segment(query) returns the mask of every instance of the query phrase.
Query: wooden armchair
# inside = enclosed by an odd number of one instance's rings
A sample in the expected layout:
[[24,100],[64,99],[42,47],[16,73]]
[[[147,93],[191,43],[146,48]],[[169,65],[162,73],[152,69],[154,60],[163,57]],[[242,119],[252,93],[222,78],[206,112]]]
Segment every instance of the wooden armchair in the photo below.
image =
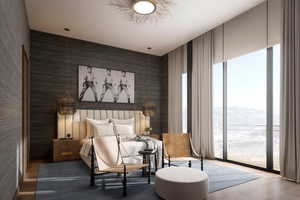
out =
[[165,133],[163,134],[164,156],[168,159],[168,163],[169,167],[171,166],[171,162],[188,162],[189,167],[193,166],[191,161],[200,159],[201,163],[201,170],[203,170],[203,156],[196,153],[192,145],[190,134],[184,133]]
[[[150,184],[150,178],[151,174],[149,164],[138,164],[124,163],[120,151],[120,146],[119,142],[115,136],[109,136],[107,137],[103,137],[95,138],[91,137],[91,160],[90,183],[91,186],[95,186],[95,177],[104,174],[111,173],[115,173],[119,175],[123,174],[123,181],[122,179],[123,187],[123,196],[127,196],[127,173],[133,171],[142,169],[148,167],[148,184]],[[96,165],[96,161],[97,163],[97,168]]]

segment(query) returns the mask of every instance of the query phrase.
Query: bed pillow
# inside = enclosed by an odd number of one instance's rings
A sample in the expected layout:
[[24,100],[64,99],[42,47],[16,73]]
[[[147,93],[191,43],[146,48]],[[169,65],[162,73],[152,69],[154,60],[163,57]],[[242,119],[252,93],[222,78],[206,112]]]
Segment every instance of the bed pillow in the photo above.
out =
[[102,124],[96,124],[92,125],[94,126],[94,137],[100,137],[111,136],[115,136],[113,128],[113,124],[111,123],[104,123]]
[[115,124],[121,124],[134,125],[134,118],[130,118],[132,119],[111,119],[113,120]]
[[117,126],[116,124],[116,128],[120,137],[134,137],[136,136],[134,132],[134,127],[131,125],[122,124],[118,124]]
[[113,119],[114,122],[118,133],[120,136],[121,137],[134,137],[136,136],[135,131],[134,118],[130,119],[123,120],[117,119]]
[[96,120],[88,118],[86,118],[86,125],[87,137],[95,136],[94,135],[94,126],[98,124],[105,124],[109,123],[109,119],[101,120]]

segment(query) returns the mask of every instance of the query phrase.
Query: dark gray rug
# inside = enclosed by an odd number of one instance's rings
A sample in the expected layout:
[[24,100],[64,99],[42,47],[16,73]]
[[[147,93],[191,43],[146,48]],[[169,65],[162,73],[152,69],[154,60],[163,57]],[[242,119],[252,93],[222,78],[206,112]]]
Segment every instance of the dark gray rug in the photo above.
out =
[[[42,164],[39,170],[37,189],[36,200],[94,200],[98,199],[105,200],[121,199],[142,200],[156,200],[160,199],[154,192],[153,186],[154,182],[154,177],[152,178],[151,185],[146,184],[147,179],[142,177],[129,179],[128,194],[126,198],[122,198],[122,190],[121,183],[118,178],[111,179],[107,179],[105,189],[102,188],[102,180],[97,181],[97,187],[89,187],[89,171],[82,161],[71,161],[69,162],[62,162]],[[259,175],[232,168],[214,164],[213,162],[206,161],[204,164],[204,171],[209,175],[209,192],[213,192],[244,183],[257,179]],[[200,169],[200,162],[194,162],[192,167]]]

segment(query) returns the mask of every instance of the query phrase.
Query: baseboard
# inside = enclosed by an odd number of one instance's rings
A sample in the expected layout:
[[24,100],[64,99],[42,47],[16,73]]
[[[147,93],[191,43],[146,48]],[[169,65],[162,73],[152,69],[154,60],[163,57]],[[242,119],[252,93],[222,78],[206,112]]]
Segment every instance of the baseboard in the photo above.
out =
[[15,192],[13,200],[17,200],[17,198],[19,191],[19,186],[18,186]]
[[23,185],[24,175],[21,175],[19,179],[17,187],[15,192],[14,197],[14,198],[12,199],[17,200],[18,193],[21,191]]

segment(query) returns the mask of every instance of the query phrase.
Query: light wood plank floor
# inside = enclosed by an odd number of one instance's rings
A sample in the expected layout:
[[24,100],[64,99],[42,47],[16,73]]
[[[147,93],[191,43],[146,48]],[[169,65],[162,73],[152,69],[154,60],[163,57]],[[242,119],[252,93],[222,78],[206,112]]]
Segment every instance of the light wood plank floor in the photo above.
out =
[[38,170],[41,163],[45,163],[45,161],[36,161],[29,163],[29,164],[26,175],[25,174],[23,185],[22,183],[21,190],[17,196],[17,200],[34,200],[36,199],[35,196],[37,181]]
[[243,184],[228,188],[224,190],[218,191],[214,193],[209,194],[208,200],[300,200],[300,185],[283,179],[278,175],[259,170],[254,169],[233,164],[224,162],[217,161],[213,161],[220,165],[224,165],[240,169],[246,171],[253,172],[259,174],[264,177],[244,184]]
[[[280,176],[275,174],[233,164],[219,161],[212,161],[217,164],[237,168],[243,170],[260,174],[260,175],[264,177],[247,183],[228,188],[224,190],[219,191],[209,194],[208,200],[300,200],[300,184],[296,184],[292,182],[281,179]],[[35,195],[37,179],[38,170],[41,163],[44,163],[44,161],[37,161],[30,163],[21,192],[19,194],[17,200],[35,200]]]

